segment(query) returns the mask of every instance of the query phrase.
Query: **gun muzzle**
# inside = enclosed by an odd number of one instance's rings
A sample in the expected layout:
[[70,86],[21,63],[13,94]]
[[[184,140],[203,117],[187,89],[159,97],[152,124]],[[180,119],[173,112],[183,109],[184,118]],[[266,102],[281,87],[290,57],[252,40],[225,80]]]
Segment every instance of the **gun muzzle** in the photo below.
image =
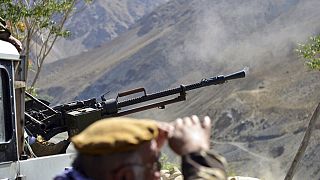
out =
[[248,74],[249,68],[247,67],[245,68],[241,71],[236,72],[232,74],[228,75],[224,77],[226,81],[234,79],[243,78],[247,75],[245,74]]

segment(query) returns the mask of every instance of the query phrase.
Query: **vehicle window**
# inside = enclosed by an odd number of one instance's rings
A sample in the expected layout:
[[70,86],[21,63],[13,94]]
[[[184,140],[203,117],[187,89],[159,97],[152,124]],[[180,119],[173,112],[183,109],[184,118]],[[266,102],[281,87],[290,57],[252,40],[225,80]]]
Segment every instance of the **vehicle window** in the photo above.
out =
[[4,101],[3,83],[3,78],[4,78],[2,74],[1,69],[0,70],[0,143],[6,141],[5,134],[5,122]]
[[6,142],[10,141],[10,138],[11,140],[13,134],[12,127],[10,99],[10,91],[8,90],[9,84],[9,77],[7,71],[3,68],[0,67],[0,144]]

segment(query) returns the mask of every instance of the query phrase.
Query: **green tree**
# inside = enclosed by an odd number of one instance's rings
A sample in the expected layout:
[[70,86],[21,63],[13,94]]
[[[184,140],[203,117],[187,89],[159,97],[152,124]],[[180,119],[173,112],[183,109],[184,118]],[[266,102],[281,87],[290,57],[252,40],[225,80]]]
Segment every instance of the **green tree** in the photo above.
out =
[[75,13],[85,7],[86,4],[90,2],[90,0],[0,0],[0,16],[6,19],[13,36],[19,39],[22,43],[24,49],[22,53],[26,55],[27,60],[30,70],[34,71],[34,77],[30,80],[31,84],[31,88],[35,86],[40,74],[41,70],[46,59],[58,38],[62,37],[66,37],[70,35],[69,31],[64,28],[66,21]]
[[306,65],[312,69],[320,70],[320,35],[316,35],[318,36],[310,37],[309,41],[304,44],[298,44],[298,48],[297,51],[301,57],[303,57],[306,61]]

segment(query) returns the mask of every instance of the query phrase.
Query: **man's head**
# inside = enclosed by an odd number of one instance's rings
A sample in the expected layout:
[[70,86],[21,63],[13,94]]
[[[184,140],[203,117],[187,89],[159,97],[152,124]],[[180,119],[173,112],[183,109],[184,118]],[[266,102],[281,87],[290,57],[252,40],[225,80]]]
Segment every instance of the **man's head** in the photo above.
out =
[[22,47],[22,43],[17,39],[12,36],[11,37],[11,33],[7,27],[7,25],[5,21],[5,20],[0,17],[0,40],[3,40],[9,42],[15,46],[19,53],[20,52],[21,52],[23,48]]
[[93,179],[117,179],[121,180],[126,179],[160,179],[159,165],[158,161],[160,153],[160,149],[166,138],[166,129],[165,124],[160,124],[151,120],[141,120],[126,118],[113,118],[99,121],[90,126],[78,135],[72,138],[72,141],[79,153],[79,154],[73,165],[76,169],[89,177]]

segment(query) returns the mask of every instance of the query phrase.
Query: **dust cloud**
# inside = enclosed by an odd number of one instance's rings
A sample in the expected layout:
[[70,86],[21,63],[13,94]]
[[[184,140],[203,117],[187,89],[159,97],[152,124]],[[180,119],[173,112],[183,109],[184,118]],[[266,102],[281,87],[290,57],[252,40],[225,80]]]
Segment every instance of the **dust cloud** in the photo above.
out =
[[[179,63],[189,61],[201,61],[212,67],[220,67],[221,71],[239,70],[246,66],[250,67],[250,71],[256,72],[256,69],[263,69],[264,65],[269,63],[280,64],[282,60],[291,56],[295,56],[294,50],[299,42],[305,42],[307,38],[320,32],[320,25],[319,20],[320,14],[317,8],[320,6],[320,1],[316,0],[309,0],[305,1],[301,0],[270,0],[262,1],[258,0],[236,1],[219,1],[201,0],[194,4],[193,8],[196,16],[190,25],[190,29],[184,34],[184,41],[170,51],[168,56],[172,63]],[[250,170],[261,179],[283,179],[287,165],[281,164],[281,161],[266,156],[271,161],[249,161],[250,167],[258,167]]]
[[[169,59],[176,64],[190,60],[197,61],[202,61],[213,66],[224,67],[228,69],[241,69],[245,66],[253,67],[253,71],[256,66],[261,66],[265,63],[278,61],[277,57],[286,56],[292,53],[297,43],[305,41],[307,37],[315,34],[319,32],[319,24],[314,16],[319,14],[315,8],[318,3],[316,0],[303,1],[295,0],[274,0],[260,1],[256,0],[240,1],[216,1],[202,0],[192,5],[195,12],[194,20],[190,24],[190,30],[185,33],[184,40],[182,44],[172,49],[169,53]],[[307,9],[315,9],[309,12]]]

